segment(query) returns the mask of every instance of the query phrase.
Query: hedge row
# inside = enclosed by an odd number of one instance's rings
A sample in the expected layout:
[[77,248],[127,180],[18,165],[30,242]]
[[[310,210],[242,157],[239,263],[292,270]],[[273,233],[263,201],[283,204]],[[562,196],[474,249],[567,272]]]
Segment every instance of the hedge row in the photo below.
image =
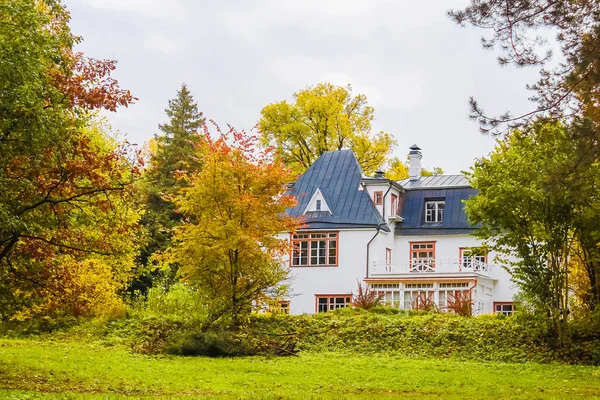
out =
[[380,313],[355,309],[349,309],[308,316],[254,316],[251,321],[252,336],[258,337],[262,334],[277,335],[296,335],[298,349],[308,351],[342,351],[362,353],[392,353],[406,356],[423,357],[450,358],[511,362],[536,361],[545,362],[558,359],[557,355],[548,345],[548,334],[543,324],[517,320],[500,316],[490,315],[468,318],[450,314],[435,314],[413,315]]

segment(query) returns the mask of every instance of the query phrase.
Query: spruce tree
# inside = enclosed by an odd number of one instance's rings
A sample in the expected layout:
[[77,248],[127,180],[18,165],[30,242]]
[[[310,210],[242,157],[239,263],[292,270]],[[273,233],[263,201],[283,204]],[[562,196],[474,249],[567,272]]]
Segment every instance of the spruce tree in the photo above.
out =
[[[205,120],[187,87],[184,83],[174,99],[169,100],[165,112],[169,119],[167,123],[159,125],[160,134],[155,135],[156,148],[149,161],[149,166],[142,184],[143,201],[146,207],[146,213],[141,222],[147,233],[147,240],[139,255],[140,277],[131,285],[131,290],[138,290],[145,292],[152,284],[152,280],[161,275],[151,263],[151,257],[154,253],[163,251],[170,246],[173,228],[180,223],[181,216],[175,210],[175,206],[168,199],[187,185],[185,181],[177,178],[177,171],[195,172],[202,168],[196,156],[198,147],[202,145],[202,135],[197,134]],[[165,276],[167,280],[175,276],[176,266],[172,266]]]

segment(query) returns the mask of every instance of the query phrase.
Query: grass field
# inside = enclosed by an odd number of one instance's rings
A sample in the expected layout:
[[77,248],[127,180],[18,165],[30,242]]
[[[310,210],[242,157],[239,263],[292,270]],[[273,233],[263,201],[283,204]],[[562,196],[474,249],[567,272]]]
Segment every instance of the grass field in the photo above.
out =
[[210,397],[223,398],[285,398],[301,399],[314,398],[389,398],[393,397],[461,399],[465,398],[514,399],[544,398],[555,399],[600,398],[600,368],[562,365],[481,363],[463,361],[412,359],[378,355],[361,356],[338,353],[319,354],[309,353],[287,358],[261,358],[255,357],[231,359],[188,358],[180,357],[150,357],[132,354],[123,348],[113,348],[88,344],[41,342],[37,341],[0,339],[0,399],[71,399],[170,398]]

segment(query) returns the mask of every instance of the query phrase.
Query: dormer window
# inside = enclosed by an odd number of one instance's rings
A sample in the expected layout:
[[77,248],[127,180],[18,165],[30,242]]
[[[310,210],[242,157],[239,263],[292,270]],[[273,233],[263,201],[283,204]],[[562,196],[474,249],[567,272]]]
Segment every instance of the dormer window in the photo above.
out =
[[316,200],[316,211],[321,211],[321,200],[319,199],[320,200]]
[[443,220],[444,209],[445,205],[445,201],[425,201],[425,223],[435,223],[442,222]]

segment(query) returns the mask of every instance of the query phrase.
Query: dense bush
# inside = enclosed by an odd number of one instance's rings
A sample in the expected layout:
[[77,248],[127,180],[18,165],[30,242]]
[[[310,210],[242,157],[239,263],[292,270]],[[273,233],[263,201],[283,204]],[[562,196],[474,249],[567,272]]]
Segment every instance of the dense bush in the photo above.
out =
[[[463,317],[453,314],[418,312],[408,312],[381,306],[368,310],[348,308],[316,315],[254,314],[242,325],[231,331],[231,325],[203,324],[203,310],[196,308],[194,302],[185,298],[196,295],[181,287],[174,290],[150,294],[147,302],[133,306],[128,318],[113,320],[92,320],[63,332],[54,332],[52,337],[73,338],[86,341],[97,340],[109,345],[126,345],[136,352],[147,354],[168,353],[178,355],[232,356],[251,355],[292,355],[299,351],[322,352],[377,353],[417,357],[451,358],[508,362],[538,361],[542,362],[557,361],[600,365],[600,310],[591,316],[571,321],[570,326],[571,345],[565,348],[554,346],[550,323],[542,317],[524,314],[507,317],[500,315],[485,315],[477,317]],[[14,336],[15,330],[4,333]]]
[[349,309],[310,316],[254,316],[250,328],[259,331],[271,331],[279,333],[296,333],[298,338],[298,346],[301,350],[316,351],[383,352],[409,356],[442,357],[511,362],[530,361],[548,361],[554,359],[553,353],[545,342],[546,332],[543,326],[533,321],[529,322],[493,315],[486,315],[474,318],[467,318],[449,314],[420,313],[416,315],[394,312],[386,313],[384,308],[375,309],[375,312],[356,309]]

